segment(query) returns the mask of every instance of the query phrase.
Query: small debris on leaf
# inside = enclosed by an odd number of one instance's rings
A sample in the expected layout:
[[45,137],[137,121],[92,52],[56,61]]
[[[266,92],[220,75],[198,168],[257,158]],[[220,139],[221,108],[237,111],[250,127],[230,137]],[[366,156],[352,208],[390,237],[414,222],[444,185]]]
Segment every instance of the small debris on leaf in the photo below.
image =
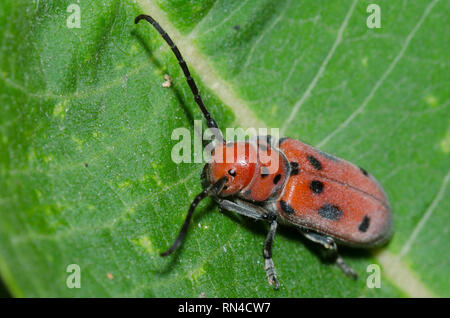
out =
[[171,77],[167,74],[164,75],[165,82],[162,83],[162,86],[166,88],[172,87],[171,86],[173,81]]

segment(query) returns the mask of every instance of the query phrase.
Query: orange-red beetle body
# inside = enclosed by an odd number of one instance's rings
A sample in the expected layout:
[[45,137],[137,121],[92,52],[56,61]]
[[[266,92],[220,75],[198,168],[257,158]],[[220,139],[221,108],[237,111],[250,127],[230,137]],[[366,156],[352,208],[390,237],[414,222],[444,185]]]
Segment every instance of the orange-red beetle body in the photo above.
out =
[[170,248],[160,255],[167,256],[180,246],[186,233],[193,213],[198,203],[207,196],[212,196],[220,207],[254,219],[268,221],[270,225],[263,249],[264,265],[269,283],[278,289],[279,285],[272,257],[272,246],[278,223],[295,225],[306,238],[321,245],[334,254],[336,264],[349,276],[356,277],[356,273],[337,253],[336,242],[361,247],[370,247],[381,244],[389,239],[393,228],[391,209],[385,194],[377,181],[364,170],[346,161],[333,157],[299,141],[287,138],[277,140],[269,136],[261,137],[245,142],[225,142],[216,122],[204,105],[196,84],[181,54],[169,36],[154,19],[147,15],[141,15],[136,18],[135,23],[145,18],[157,30],[173,51],[184,73],[195,100],[206,119],[208,128],[212,129],[214,136],[219,143],[212,152],[212,161],[206,165],[202,175],[203,191],[195,197],[190,206],[180,233]]
[[299,166],[299,172],[291,175],[281,198],[276,204],[282,217],[295,224],[309,228],[336,238],[339,242],[355,246],[368,247],[382,244],[391,236],[393,226],[391,209],[384,191],[376,180],[363,169],[341,159],[333,157],[299,141],[292,139],[287,139],[281,143],[280,149],[286,156],[290,162],[297,162]]
[[[289,223],[333,237],[340,243],[361,247],[370,247],[384,243],[392,234],[392,212],[387,198],[377,181],[364,170],[346,161],[327,154],[297,140],[286,138],[275,141],[271,138],[258,138],[257,143],[228,143],[215,149],[212,163],[208,167],[206,175],[210,184],[227,175],[229,179],[220,195],[224,197],[232,195],[246,201],[261,205],[279,215],[285,223]],[[249,157],[261,152],[268,153],[271,160],[263,164],[258,159],[256,163],[249,163]],[[223,163],[222,154],[232,156],[234,152],[234,160],[229,163]],[[277,167],[271,172],[265,168],[272,163],[276,155]],[[245,152],[245,156],[237,157],[239,153]],[[229,171],[233,172],[231,177]]]

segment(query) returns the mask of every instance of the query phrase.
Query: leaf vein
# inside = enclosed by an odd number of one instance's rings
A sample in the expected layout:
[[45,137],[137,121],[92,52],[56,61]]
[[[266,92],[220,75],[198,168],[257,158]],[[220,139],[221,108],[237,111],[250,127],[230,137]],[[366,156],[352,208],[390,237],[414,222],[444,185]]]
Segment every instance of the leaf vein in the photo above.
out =
[[354,0],[347,13],[338,31],[336,39],[327,55],[323,61],[318,71],[312,81],[309,85],[304,93],[294,106],[289,116],[285,122],[280,133],[282,137],[290,124],[303,104],[310,95],[312,91],[323,74],[328,64],[335,52],[337,48],[342,41],[344,31],[353,12],[358,0]]
[[392,62],[373,87],[366,98],[365,98],[360,106],[341,124],[332,132],[321,141],[317,145],[318,148],[322,147],[333,137],[344,129],[353,121],[355,117],[363,111],[374,96],[375,93],[378,89],[383,83],[404,55],[404,54],[413,38],[434,6],[439,0],[433,0],[426,8],[423,14],[417,23],[408,35],[399,52]]
[[443,197],[448,183],[450,179],[450,170],[444,178],[436,196],[416,226],[397,257],[401,258],[408,253],[412,245],[416,239],[421,230],[436,208]]

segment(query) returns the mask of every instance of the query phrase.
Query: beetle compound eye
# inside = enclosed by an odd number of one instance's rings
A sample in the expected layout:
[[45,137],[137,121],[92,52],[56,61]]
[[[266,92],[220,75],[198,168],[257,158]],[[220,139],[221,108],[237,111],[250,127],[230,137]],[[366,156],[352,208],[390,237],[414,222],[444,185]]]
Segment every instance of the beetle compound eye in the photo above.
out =
[[233,177],[237,176],[236,175],[236,173],[234,169],[230,169],[229,171],[228,169],[228,174],[232,176]]

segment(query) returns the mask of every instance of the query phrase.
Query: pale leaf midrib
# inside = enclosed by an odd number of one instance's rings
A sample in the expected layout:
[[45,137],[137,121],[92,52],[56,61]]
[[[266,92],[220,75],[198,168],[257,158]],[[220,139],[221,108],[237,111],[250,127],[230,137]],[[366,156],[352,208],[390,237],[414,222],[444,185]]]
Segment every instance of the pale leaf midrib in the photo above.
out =
[[386,250],[384,250],[374,255],[382,267],[382,272],[390,281],[404,292],[411,297],[422,298],[427,298],[436,297],[417,277],[416,273],[409,268],[399,257]]

